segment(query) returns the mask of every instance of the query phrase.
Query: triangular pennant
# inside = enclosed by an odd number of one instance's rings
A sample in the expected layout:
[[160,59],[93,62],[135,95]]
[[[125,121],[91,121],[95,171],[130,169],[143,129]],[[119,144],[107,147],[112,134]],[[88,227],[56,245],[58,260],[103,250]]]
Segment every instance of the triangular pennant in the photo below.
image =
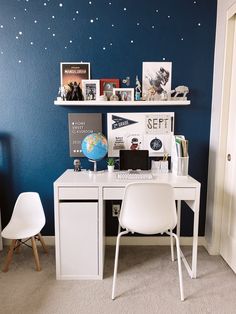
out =
[[115,122],[112,124],[112,128],[113,130],[116,129],[123,127],[125,127],[132,124],[137,123],[137,121],[135,121],[124,118],[113,115],[112,116],[112,120]]

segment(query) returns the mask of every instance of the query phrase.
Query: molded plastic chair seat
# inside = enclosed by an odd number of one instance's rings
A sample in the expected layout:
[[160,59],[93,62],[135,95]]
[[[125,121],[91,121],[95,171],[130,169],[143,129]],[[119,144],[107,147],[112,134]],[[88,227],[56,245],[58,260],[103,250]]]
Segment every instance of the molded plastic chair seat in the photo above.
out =
[[[176,240],[176,244],[178,265],[179,276],[180,294],[181,300],[184,300],[182,277],[182,272],[179,241],[177,235],[172,232],[177,223],[177,216],[174,195],[174,191],[172,186],[168,184],[148,183],[141,183],[132,183],[127,185],[126,187],[119,217],[119,229],[116,244],[116,248],[114,270],[112,292],[112,299],[115,300],[115,289],[118,264],[119,249],[120,237],[130,232],[135,233],[133,232],[150,235],[148,234],[166,233],[170,235],[171,243],[171,253],[172,261],[174,261],[173,242],[173,236]],[[120,226],[121,227],[126,230],[120,232]]]
[[[7,256],[6,262],[3,271],[7,272],[12,258],[14,250],[20,246],[21,244],[25,244],[29,239],[31,239],[35,260],[36,266],[36,270],[41,270],[40,266],[35,239],[38,239],[41,243],[45,251],[48,252],[40,232],[45,224],[45,216],[41,201],[38,193],[34,192],[26,192],[20,194],[17,200],[13,211],[12,216],[8,224],[3,230],[1,234],[3,238],[11,239],[12,241],[11,247]],[[23,242],[22,239],[27,239],[25,238],[30,238]]]

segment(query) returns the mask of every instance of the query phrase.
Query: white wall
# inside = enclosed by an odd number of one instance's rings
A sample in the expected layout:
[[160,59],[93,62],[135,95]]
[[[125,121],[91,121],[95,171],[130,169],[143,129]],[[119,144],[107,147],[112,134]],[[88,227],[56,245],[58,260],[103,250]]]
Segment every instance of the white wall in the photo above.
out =
[[205,236],[209,253],[214,254],[219,254],[220,242],[220,234],[222,210],[222,199],[224,167],[225,158],[223,153],[224,149],[220,140],[222,132],[224,132],[222,118],[222,88],[225,47],[226,28],[227,18],[227,12],[232,5],[236,4],[236,0],[218,0],[217,9],[217,16],[216,37],[215,50],[214,71],[213,84],[212,107],[211,127],[210,146],[208,180],[208,187],[207,204],[206,219]]

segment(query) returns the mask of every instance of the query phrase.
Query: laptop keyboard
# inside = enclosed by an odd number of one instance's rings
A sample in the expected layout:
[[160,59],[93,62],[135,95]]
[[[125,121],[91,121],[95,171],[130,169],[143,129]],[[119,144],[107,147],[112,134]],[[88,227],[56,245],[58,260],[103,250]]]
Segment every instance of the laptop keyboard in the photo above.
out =
[[130,170],[132,171],[121,171],[117,173],[117,179],[124,180],[149,180],[153,179],[153,176],[151,172],[149,171],[139,170],[141,171],[134,171]]

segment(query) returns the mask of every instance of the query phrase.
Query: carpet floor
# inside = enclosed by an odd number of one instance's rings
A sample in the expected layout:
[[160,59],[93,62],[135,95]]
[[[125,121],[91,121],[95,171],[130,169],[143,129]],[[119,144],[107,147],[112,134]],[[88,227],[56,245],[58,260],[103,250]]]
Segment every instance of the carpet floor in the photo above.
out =
[[[34,269],[34,263],[31,250],[26,248],[14,256],[9,272],[5,273],[0,272],[0,314],[7,314],[88,314],[153,314],[157,313],[169,314],[184,313],[189,314],[193,313],[236,314],[236,276],[220,256],[210,256],[204,248],[200,247],[198,257],[198,279],[190,279],[183,265],[183,281],[186,301],[180,302],[177,262],[170,262],[170,248],[161,246],[149,246],[135,247],[121,246],[116,290],[117,296],[116,300],[111,301],[111,293],[114,257],[115,247],[108,246],[106,250],[104,281],[56,281],[55,276],[55,258],[54,247],[49,247],[49,255],[44,254],[39,248],[42,271],[37,273]],[[0,254],[0,267],[2,268],[7,251],[6,247]],[[189,246],[182,249],[189,258],[191,252]]]

